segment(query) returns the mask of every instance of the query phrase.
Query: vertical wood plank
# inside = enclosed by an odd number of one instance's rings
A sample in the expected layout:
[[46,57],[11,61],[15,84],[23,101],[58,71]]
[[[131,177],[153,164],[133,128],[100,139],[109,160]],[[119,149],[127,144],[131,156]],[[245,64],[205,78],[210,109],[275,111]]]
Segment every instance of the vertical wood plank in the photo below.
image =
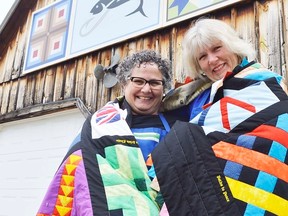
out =
[[7,112],[9,113],[10,112],[15,111],[16,107],[16,103],[18,94],[18,84],[19,86],[18,80],[16,80],[12,82],[11,90],[10,95],[9,103]]
[[173,34],[174,38],[171,38],[171,40],[176,42],[172,43],[173,55],[174,55],[172,63],[172,67],[175,78],[176,79],[182,82],[185,78],[187,76],[183,69],[182,52],[182,43],[184,35],[185,34],[187,30],[186,25],[184,26],[186,27],[182,26],[175,31],[175,34]]
[[172,69],[174,76],[175,81],[182,82],[189,73],[188,72],[186,68],[185,71],[184,71],[182,63],[182,45],[183,35],[180,35],[181,33],[183,34],[186,32],[186,28],[180,28],[174,27],[171,32],[171,50],[172,56],[171,61],[172,59]]
[[252,7],[243,7],[239,9],[241,10],[237,10],[237,17],[235,20],[236,26],[235,28],[236,30],[243,39],[250,43],[256,48],[255,46],[256,40],[255,42],[256,28],[254,20],[255,15],[254,12],[254,8]]
[[43,103],[53,102],[54,89],[55,81],[55,76],[56,68],[49,68],[48,70],[47,68],[46,75],[45,84],[44,88]]
[[282,68],[281,70],[282,74],[286,79],[287,82],[288,64],[288,0],[280,0],[280,7],[279,14],[281,21],[282,31],[281,44],[282,50],[281,48],[282,60]]
[[143,49],[147,50],[147,49],[151,50],[155,50],[156,46],[155,48],[155,34],[151,35],[153,34],[150,34],[146,36],[143,41]]
[[171,60],[172,57],[170,43],[171,37],[170,39],[171,31],[171,27],[160,32],[158,37],[159,49],[159,53],[163,58],[167,58]]
[[98,63],[98,55],[89,55],[89,56],[87,59],[87,71],[85,87],[85,93],[84,98],[86,106],[90,112],[94,112],[96,111],[97,101],[97,96],[96,98],[97,92],[97,80],[94,74],[94,69]]
[[0,83],[3,83],[4,82],[5,74],[5,68],[6,58],[8,58],[8,54],[7,56],[8,53],[5,54],[7,55],[1,56],[0,57]]
[[2,100],[1,105],[2,103],[1,109],[1,113],[6,113],[8,108],[9,101],[11,88],[11,81],[9,84],[8,82],[4,84],[3,87],[3,93]]
[[[103,80],[100,80],[100,82],[98,86],[99,87],[98,98],[97,96],[99,104],[97,104],[97,109],[101,108],[102,107],[106,104],[109,99],[108,98],[110,89],[107,89],[104,85],[104,84]],[[101,53],[101,64],[104,66],[102,67],[106,67],[110,65],[110,61],[111,51],[107,49],[106,49],[102,52]]]
[[[35,87],[34,102],[35,104],[39,104],[43,103],[44,88],[45,84],[46,75],[45,71],[42,70],[42,71],[34,75],[35,83]],[[20,93],[20,89],[19,87],[19,91]]]
[[65,65],[64,70],[66,75],[65,78],[65,84],[64,99],[72,98],[75,97],[75,86],[76,74],[76,70],[77,60],[75,60],[75,62],[72,61]]
[[[13,68],[13,62],[15,54],[15,47],[13,46],[15,42],[15,41],[11,42],[10,43],[10,44],[7,51],[7,55],[10,57],[6,58],[5,65],[4,74],[5,72],[3,81],[6,82],[10,80],[11,80]],[[13,44],[12,46],[11,43]]]
[[[87,70],[87,66],[88,56],[87,56],[78,60],[76,68],[76,72],[75,89],[75,97],[84,98],[85,92],[85,86]],[[85,100],[82,101],[85,103]]]
[[19,29],[16,41],[17,41],[17,49],[15,54],[15,58],[13,64],[13,69],[14,69],[12,73],[12,79],[15,79],[19,77],[22,70],[23,70],[26,44],[27,40],[26,41],[27,27],[27,21],[24,26],[21,27],[21,29]]
[[58,65],[55,72],[55,81],[54,90],[53,101],[56,101],[63,100],[64,96],[64,89],[65,83],[64,85],[65,79],[64,65]]
[[34,76],[30,74],[30,75],[27,76],[26,86],[25,90],[24,99],[24,104],[25,108],[26,106],[30,106],[34,104],[34,95],[36,90],[35,89],[35,81]]
[[259,61],[265,66],[270,69],[277,73],[281,73],[281,64],[279,60],[281,59],[280,55],[279,50],[281,50],[279,46],[280,44],[280,37],[279,33],[280,29],[279,25],[279,18],[277,13],[278,9],[278,4],[277,0],[270,1],[266,1],[261,4],[257,2],[256,10],[259,17],[259,47],[260,51],[259,55],[260,59]]
[[2,100],[3,96],[4,88],[4,84],[0,85],[0,115],[4,114],[6,113],[1,111],[2,109],[2,105],[3,107],[2,103],[3,99]]
[[26,91],[27,81],[27,79],[23,79],[25,78],[21,79],[20,78],[19,84],[19,88],[17,100],[16,105],[16,110],[19,109],[24,108],[24,99]]
[[142,36],[140,39],[139,37],[136,41],[136,47],[135,52],[136,52],[140,51],[144,49],[144,39]]
[[127,57],[125,56],[130,56],[131,55],[137,51],[137,44],[136,40],[133,40],[129,42],[128,47],[128,53],[127,54],[122,56],[121,60],[123,60],[123,58]]
[[[162,31],[158,34],[158,44],[159,48],[158,51],[162,58],[166,58],[166,59],[170,60],[171,64],[171,67],[176,63],[171,60],[176,58],[174,58],[174,53],[171,52],[170,40],[170,36],[171,28],[169,28]],[[171,68],[172,75],[171,85],[172,89],[175,83],[176,77],[176,72],[172,69]]]

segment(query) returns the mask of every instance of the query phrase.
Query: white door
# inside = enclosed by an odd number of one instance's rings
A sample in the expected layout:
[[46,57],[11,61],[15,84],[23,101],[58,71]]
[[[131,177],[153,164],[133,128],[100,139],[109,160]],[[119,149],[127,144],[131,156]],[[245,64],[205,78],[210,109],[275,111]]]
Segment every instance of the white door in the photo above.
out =
[[26,120],[21,120],[9,123],[0,124],[0,216],[31,216],[36,215],[49,184],[56,170],[60,164],[68,149],[71,143],[79,131],[85,119],[78,109],[63,111],[39,117],[30,118]]

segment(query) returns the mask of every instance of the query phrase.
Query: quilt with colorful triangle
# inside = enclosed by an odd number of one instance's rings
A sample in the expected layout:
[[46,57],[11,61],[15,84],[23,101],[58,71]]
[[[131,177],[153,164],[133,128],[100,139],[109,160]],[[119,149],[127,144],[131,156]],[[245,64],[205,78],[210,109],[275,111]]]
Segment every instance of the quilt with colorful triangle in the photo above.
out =
[[259,63],[254,63],[235,74],[228,75],[222,82],[216,83],[218,86],[213,102],[189,123],[178,122],[172,127],[170,132],[152,153],[153,162],[161,192],[170,216],[199,215],[217,216],[221,215],[234,216],[242,215],[249,216],[287,215],[288,210],[288,106],[287,89],[283,82],[282,77],[265,69]]
[[125,120],[127,114],[126,111],[119,108],[119,104],[110,102],[87,119],[76,142],[70,149],[56,173],[51,183],[39,209],[37,216],[97,216],[117,216],[150,216],[158,215],[159,208],[155,201],[157,193],[150,188],[151,181],[140,149],[130,129]]

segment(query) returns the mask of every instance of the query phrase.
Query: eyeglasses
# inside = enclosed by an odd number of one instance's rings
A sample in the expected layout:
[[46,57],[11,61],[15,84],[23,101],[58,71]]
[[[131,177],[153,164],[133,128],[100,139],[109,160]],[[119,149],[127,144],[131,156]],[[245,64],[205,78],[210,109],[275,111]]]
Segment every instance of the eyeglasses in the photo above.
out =
[[127,79],[131,80],[131,81],[134,86],[135,87],[139,88],[143,88],[147,83],[149,84],[151,89],[158,89],[162,88],[163,84],[164,86],[164,81],[162,80],[147,80],[143,78],[139,77],[130,77]]

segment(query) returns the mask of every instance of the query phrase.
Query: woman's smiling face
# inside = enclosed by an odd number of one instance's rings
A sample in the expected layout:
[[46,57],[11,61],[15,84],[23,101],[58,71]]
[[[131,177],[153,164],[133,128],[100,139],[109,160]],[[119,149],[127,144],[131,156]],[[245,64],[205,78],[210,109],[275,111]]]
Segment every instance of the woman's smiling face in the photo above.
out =
[[206,75],[210,80],[215,81],[219,80],[223,78],[227,72],[232,72],[233,69],[239,64],[237,55],[228,50],[227,48],[223,46],[221,42],[218,42],[211,46],[208,46],[200,50],[200,51],[197,57],[197,60],[201,69],[205,72]]
[[[161,104],[164,91],[163,84],[157,87],[152,89],[149,83],[146,83],[142,88],[136,87],[130,79],[125,86],[124,91],[125,97],[131,108],[133,114],[144,115],[153,115],[157,114]],[[132,71],[130,77],[139,77],[144,79],[148,81],[153,80],[163,80],[162,74],[155,63],[151,63],[143,63],[138,67],[136,66]]]

